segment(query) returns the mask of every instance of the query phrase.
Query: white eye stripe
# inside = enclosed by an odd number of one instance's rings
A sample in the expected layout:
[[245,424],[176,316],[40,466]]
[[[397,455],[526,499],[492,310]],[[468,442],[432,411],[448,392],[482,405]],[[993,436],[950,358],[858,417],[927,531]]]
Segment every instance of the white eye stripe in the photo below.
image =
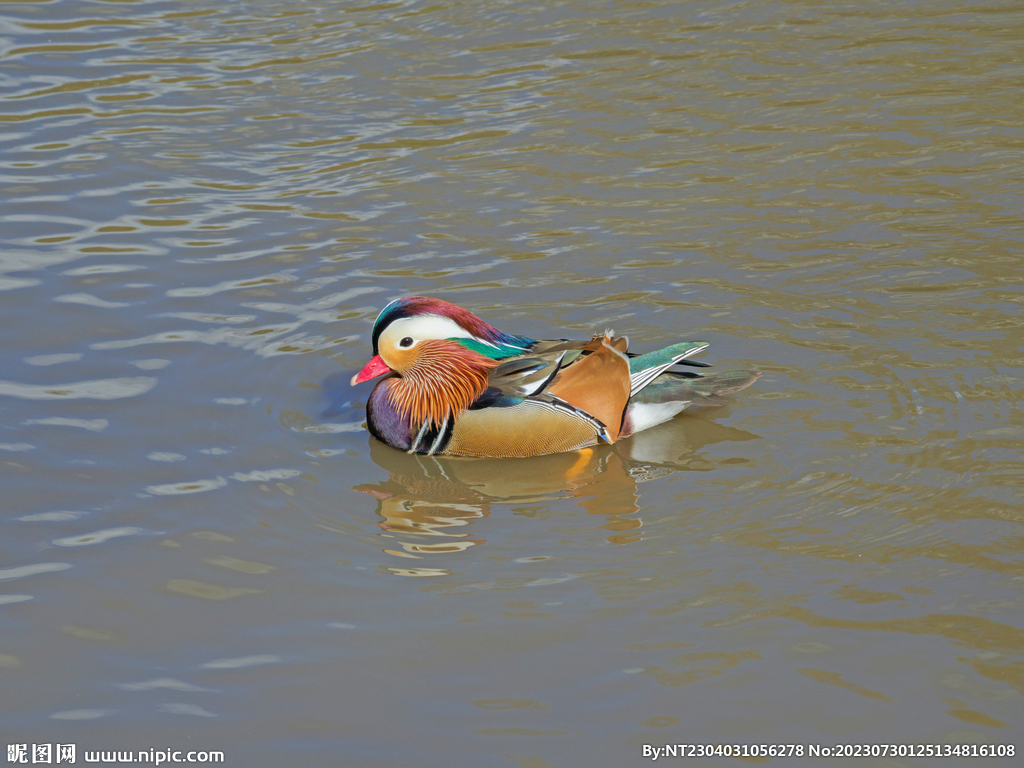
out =
[[474,338],[472,334],[450,319],[439,315],[418,315],[420,316],[399,319],[389,325],[382,336],[392,339],[394,344],[400,346],[400,342],[406,337],[413,338],[414,344],[420,341],[434,339],[463,338]]

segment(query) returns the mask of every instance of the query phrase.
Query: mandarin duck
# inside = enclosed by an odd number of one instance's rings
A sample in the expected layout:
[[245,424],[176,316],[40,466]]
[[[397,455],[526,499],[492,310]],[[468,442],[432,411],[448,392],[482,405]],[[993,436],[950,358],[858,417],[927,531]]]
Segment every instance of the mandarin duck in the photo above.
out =
[[352,386],[383,376],[371,393],[366,406],[368,429],[378,440],[409,453],[487,457],[524,457],[572,451],[615,441],[668,420],[693,403],[715,404],[715,397],[744,389],[758,379],[759,372],[735,371],[707,374],[669,370],[673,365],[708,366],[688,359],[708,346],[704,341],[683,342],[639,356],[627,352],[628,338],[605,331],[584,342],[565,340],[541,341],[500,331],[469,311],[447,301],[411,295],[391,302],[380,313],[372,328],[373,357],[351,380]]

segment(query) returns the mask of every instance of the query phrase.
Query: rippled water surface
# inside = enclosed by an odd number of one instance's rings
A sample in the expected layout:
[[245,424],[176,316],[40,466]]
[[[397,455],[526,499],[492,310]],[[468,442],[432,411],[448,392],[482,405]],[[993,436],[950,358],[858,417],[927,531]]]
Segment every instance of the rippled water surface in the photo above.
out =
[[[1018,761],[1024,746],[1024,524],[1021,389],[1024,332],[1023,13],[1019,3],[601,2],[96,2],[72,0],[0,4],[0,477],[0,732],[8,743],[70,743],[88,749],[223,750],[230,766],[619,766],[643,764],[642,744],[1016,744]],[[640,352],[685,339],[705,339],[715,367],[758,367],[765,375],[727,407],[688,415],[610,447],[525,461],[437,460],[405,456],[372,441],[362,424],[367,388],[346,381],[370,356],[369,326],[385,302],[412,293],[449,298],[507,330],[547,339],[614,327]],[[973,764],[969,759],[834,760],[858,766]]]

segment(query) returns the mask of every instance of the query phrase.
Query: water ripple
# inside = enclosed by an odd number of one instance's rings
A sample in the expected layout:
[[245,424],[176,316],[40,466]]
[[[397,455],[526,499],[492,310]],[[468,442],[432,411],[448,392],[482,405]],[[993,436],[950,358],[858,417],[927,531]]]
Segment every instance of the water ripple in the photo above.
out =
[[67,417],[48,417],[36,419],[28,419],[23,422],[26,425],[34,425],[67,426],[84,429],[88,431],[96,432],[100,432],[106,429],[109,425],[109,420],[105,419],[79,419]]
[[136,535],[143,532],[143,528],[133,527],[120,527],[102,530],[77,536],[55,539],[52,543],[57,546],[66,547],[76,547],[102,543],[111,539],[124,536]]
[[51,563],[40,563],[23,566],[4,569],[0,569],[0,581],[18,579],[42,573],[61,571],[72,567],[71,563],[64,563],[55,562]]
[[227,485],[227,480],[221,476],[217,478],[147,486],[145,492],[156,495],[180,495],[207,492]]
[[0,394],[31,400],[60,399],[66,400],[81,399],[111,400],[138,396],[151,390],[158,381],[151,377],[122,377],[118,378],[76,382],[67,384],[45,385],[25,384],[7,381],[0,381]]
[[32,600],[34,596],[19,594],[6,594],[4,595],[0,595],[0,605],[7,604],[12,604]]
[[151,680],[134,683],[115,683],[115,687],[128,691],[144,691],[164,689],[188,692],[203,692],[215,690],[190,684],[176,679],[163,677]]
[[281,657],[274,655],[254,655],[242,657],[220,659],[208,662],[201,666],[206,669],[234,669],[251,667],[282,662]]

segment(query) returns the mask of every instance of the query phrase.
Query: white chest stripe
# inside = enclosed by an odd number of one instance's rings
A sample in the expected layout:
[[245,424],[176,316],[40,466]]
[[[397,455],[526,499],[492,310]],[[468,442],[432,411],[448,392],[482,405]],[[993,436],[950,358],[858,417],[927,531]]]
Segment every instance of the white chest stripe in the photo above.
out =
[[433,456],[439,448],[444,439],[451,414],[445,416],[445,418],[439,429],[438,434],[427,454]]
[[430,419],[425,419],[421,427],[414,440],[410,443],[410,447],[407,452],[410,454],[416,453],[419,445],[422,439],[425,434],[430,423]]

